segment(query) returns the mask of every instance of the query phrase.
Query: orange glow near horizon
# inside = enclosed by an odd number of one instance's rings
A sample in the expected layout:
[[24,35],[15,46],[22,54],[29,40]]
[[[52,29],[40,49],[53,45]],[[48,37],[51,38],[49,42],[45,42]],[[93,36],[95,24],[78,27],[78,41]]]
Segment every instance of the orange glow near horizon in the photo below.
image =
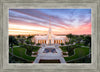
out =
[[[28,35],[41,34],[47,34],[48,32],[48,28],[41,27],[35,26],[19,25],[9,24],[9,35]],[[52,32],[55,34],[60,34],[58,33],[63,34],[69,34],[69,33],[81,35],[79,34],[91,34],[91,24],[87,24],[89,25],[86,25],[74,28],[72,27],[73,28],[69,28],[66,30],[62,28],[53,28],[52,26]]]
[[[51,23],[51,26],[53,34],[71,34],[69,33],[78,35],[85,34],[91,34],[91,9],[10,9],[9,12],[9,35],[27,35],[42,34],[47,34],[49,29],[49,23]],[[49,17],[53,17],[51,19],[51,22],[49,22]]]

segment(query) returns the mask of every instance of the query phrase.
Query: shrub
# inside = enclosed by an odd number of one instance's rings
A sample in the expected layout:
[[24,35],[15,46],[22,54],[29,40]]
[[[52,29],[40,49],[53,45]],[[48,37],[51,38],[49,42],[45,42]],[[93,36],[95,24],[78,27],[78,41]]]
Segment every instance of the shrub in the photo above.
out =
[[73,46],[63,46],[59,47],[61,48],[63,52],[69,51],[68,52],[69,57],[70,56],[74,54],[74,50]]
[[64,45],[64,43],[61,43],[61,45]]
[[22,47],[26,49],[27,49],[27,53],[26,51],[27,55],[31,56],[32,55],[32,51],[37,52],[38,51],[40,47],[36,46],[24,45],[22,46],[20,47]]
[[28,40],[24,41],[27,43],[25,44],[30,44],[30,41]]
[[31,42],[32,45],[36,44],[34,43],[36,42]]
[[39,43],[35,44],[38,45],[42,45]]
[[68,43],[70,42],[65,42],[66,45],[70,44]]

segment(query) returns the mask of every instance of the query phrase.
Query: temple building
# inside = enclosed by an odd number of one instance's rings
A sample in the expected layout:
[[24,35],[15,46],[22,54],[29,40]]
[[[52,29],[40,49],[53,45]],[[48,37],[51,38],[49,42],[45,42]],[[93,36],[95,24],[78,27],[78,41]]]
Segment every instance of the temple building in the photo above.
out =
[[65,42],[69,42],[69,39],[65,36],[59,36],[52,34],[51,25],[51,23],[49,23],[49,27],[48,34],[46,36],[42,36],[38,35],[40,36],[36,36],[32,39],[37,45],[37,43],[44,44],[59,44],[64,43],[65,45]]

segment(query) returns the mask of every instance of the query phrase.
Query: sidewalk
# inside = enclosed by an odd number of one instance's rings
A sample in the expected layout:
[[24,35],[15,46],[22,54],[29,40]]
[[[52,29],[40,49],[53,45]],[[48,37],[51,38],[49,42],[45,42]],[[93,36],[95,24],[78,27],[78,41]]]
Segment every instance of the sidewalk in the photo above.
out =
[[[56,47],[54,46],[45,46],[47,47],[43,47],[39,49],[38,54],[38,55],[35,60],[34,63],[40,63],[38,62],[42,59],[49,60],[55,60],[59,59],[61,63],[66,63],[66,62],[63,57],[62,54],[62,52],[60,48],[55,48]],[[45,48],[54,48],[56,49],[57,53],[53,53],[51,52],[47,53],[43,53],[43,52]]]

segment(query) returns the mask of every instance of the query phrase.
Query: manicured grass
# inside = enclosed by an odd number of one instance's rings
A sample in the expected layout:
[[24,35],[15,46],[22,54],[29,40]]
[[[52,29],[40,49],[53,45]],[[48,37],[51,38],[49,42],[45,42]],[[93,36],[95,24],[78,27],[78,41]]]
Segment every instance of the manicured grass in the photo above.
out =
[[79,58],[87,55],[88,53],[89,55],[89,48],[81,47],[83,48],[76,48],[75,50],[75,54],[72,56],[68,57],[64,57],[65,60],[67,61]]
[[10,53],[9,54],[9,63],[32,63],[34,61],[28,61],[26,60],[15,56]]
[[[30,61],[34,61],[35,59],[35,57],[27,56],[26,53],[26,49],[24,48],[18,47],[14,47],[13,50],[13,54],[17,56],[25,59],[26,60]],[[11,53],[11,48],[9,50]]]

